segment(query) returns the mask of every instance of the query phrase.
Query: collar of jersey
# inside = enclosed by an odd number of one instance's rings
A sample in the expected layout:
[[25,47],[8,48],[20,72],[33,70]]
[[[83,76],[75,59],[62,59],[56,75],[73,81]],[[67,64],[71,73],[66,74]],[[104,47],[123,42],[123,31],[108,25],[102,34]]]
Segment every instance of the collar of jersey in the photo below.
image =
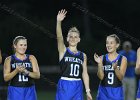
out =
[[79,50],[77,53],[73,53],[69,48],[67,48],[68,52],[73,55],[77,56],[80,55],[80,54]]
[[109,60],[108,55],[107,53],[106,55],[106,60],[110,62],[111,63],[115,62],[119,59],[120,55],[119,53],[117,57],[115,57],[117,58],[112,61]]
[[16,60],[23,61],[27,59],[27,55],[25,54],[26,57],[22,60],[16,57],[15,53],[14,56],[14,57]]

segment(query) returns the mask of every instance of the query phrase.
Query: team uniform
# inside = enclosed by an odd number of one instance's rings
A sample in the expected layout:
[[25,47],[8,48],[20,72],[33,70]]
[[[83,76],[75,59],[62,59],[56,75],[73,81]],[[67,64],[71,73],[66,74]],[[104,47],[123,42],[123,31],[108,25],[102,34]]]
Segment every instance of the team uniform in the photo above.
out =
[[75,53],[71,52],[69,48],[67,48],[65,53],[64,56],[60,62],[60,66],[62,73],[61,77],[58,83],[58,86],[56,96],[56,100],[83,100],[83,83],[81,79],[82,78],[83,66],[82,66],[84,59],[83,53],[79,51],[77,52],[79,53],[73,54]]
[[[135,71],[135,66],[127,66],[126,72],[123,80],[123,84],[124,90],[128,92],[128,95],[126,96],[126,100],[135,100],[135,96],[136,86]],[[135,64],[136,60],[136,52],[134,50],[130,50],[127,54],[125,50],[123,50],[118,53],[126,57],[127,58],[127,62],[134,62]]]
[[116,75],[113,67],[112,64],[113,63],[117,61],[118,61],[118,66],[117,66],[120,70],[121,61],[123,56],[122,55],[118,55],[116,59],[112,61],[111,62],[108,58],[108,54],[107,54],[103,56],[103,63],[104,77],[102,81],[101,79],[101,82],[99,86],[98,91],[97,98],[95,99],[100,100],[124,100],[123,92],[122,83],[117,77]]
[[[34,80],[30,77],[23,75],[25,74],[19,73],[14,77],[14,78],[10,80],[8,88],[8,100],[37,100],[36,92],[35,88],[35,84]],[[17,66],[20,65],[24,65],[28,71],[32,72],[32,65],[29,59],[29,55],[26,55],[26,58],[23,60],[18,59],[15,55],[12,55],[11,58],[11,72],[16,69]]]

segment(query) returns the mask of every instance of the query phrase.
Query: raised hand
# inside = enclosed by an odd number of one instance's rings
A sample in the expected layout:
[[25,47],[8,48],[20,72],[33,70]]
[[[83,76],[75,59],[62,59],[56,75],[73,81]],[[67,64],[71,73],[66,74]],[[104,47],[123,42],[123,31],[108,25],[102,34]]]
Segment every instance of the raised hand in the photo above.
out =
[[64,9],[62,9],[62,10],[58,12],[57,19],[57,21],[63,21],[66,16],[67,11]]
[[95,53],[94,56],[94,60],[99,64],[103,63],[102,62],[102,58],[100,57]]

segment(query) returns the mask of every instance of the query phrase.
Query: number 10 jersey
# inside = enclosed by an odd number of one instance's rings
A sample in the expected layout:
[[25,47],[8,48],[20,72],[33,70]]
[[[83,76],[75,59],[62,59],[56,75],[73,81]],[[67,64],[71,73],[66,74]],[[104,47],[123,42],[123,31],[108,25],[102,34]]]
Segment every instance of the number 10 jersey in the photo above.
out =
[[64,56],[60,62],[60,66],[62,75],[62,77],[75,78],[82,78],[83,66],[84,57],[82,52],[78,51],[75,55],[72,51],[71,52],[69,48],[67,48],[65,53]]

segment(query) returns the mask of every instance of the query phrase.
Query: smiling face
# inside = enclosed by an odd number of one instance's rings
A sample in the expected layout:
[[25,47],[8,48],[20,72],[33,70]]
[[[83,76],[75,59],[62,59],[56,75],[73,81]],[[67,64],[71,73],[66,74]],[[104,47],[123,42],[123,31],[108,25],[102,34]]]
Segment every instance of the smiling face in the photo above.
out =
[[25,54],[27,47],[27,39],[23,36],[19,36],[15,37],[15,39],[13,41],[13,45],[15,53],[17,53],[21,55]]
[[69,44],[69,46],[78,46],[76,45],[80,42],[80,38],[78,33],[76,32],[69,32],[67,37],[67,41]]
[[116,41],[116,37],[110,36],[108,36],[106,40],[106,48],[109,53],[116,52],[117,48],[119,47],[119,44],[117,40]]
[[77,44],[80,42],[80,35],[79,30],[75,27],[74,27],[70,28],[70,29],[67,36],[67,42],[70,44],[68,45],[73,47],[78,45]]
[[25,54],[27,47],[27,40],[25,39],[21,39],[16,43],[18,44],[14,44],[15,52],[21,54],[21,55]]

